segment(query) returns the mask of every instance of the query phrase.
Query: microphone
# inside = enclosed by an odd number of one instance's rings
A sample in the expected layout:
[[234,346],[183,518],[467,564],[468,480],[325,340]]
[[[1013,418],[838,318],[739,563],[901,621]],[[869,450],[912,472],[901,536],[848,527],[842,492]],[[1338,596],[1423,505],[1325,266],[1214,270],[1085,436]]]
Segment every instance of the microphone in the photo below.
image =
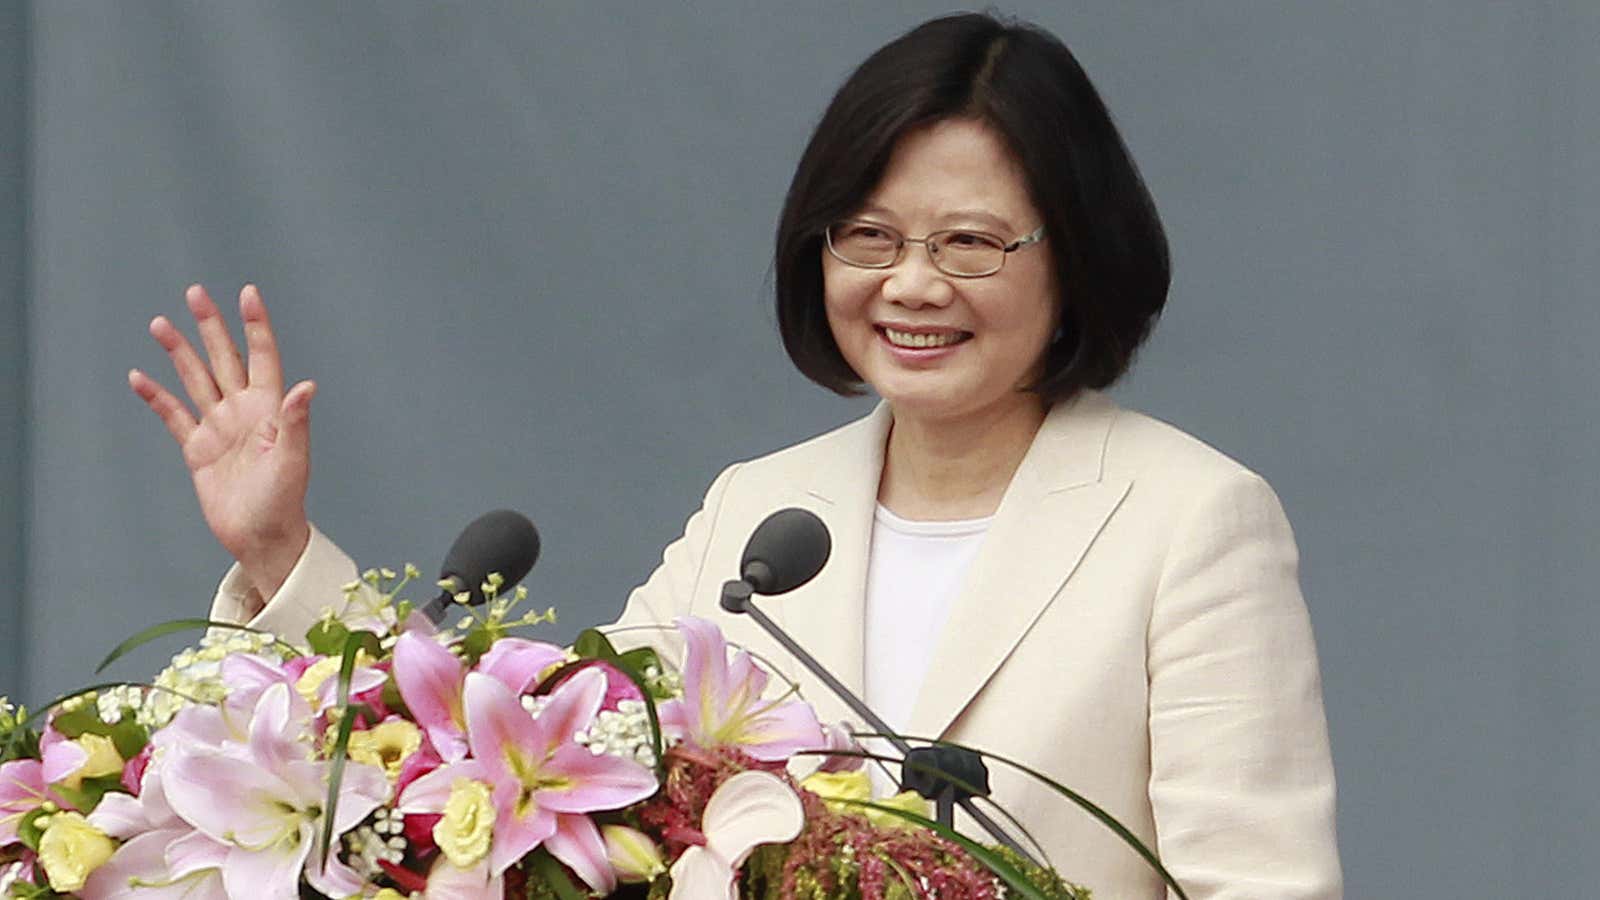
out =
[[727,612],[749,615],[777,642],[878,733],[884,736],[909,762],[948,773],[942,780],[937,774],[902,772],[904,785],[938,801],[941,821],[948,826],[952,805],[958,805],[993,838],[1036,864],[1032,856],[971,802],[971,793],[957,789],[953,780],[987,789],[987,772],[977,754],[948,748],[954,752],[930,753],[916,750],[752,602],[755,594],[772,595],[788,592],[812,580],[824,566],[831,552],[831,537],[824,523],[814,514],[802,508],[785,508],[771,514],[760,523],[750,537],[740,560],[741,578],[724,582],[720,603]]
[[502,589],[510,588],[526,576],[537,560],[540,550],[540,539],[536,528],[528,518],[513,510],[501,509],[484,514],[465,527],[452,544],[444,559],[438,581],[451,584],[420,610],[435,624],[441,622],[455,601],[453,596],[464,591],[469,593],[467,605],[480,605],[487,601],[480,589],[490,573],[497,573],[504,579]]
[[749,539],[741,557],[740,569],[742,578],[750,584],[755,592],[765,595],[776,595],[788,592],[810,581],[823,568],[831,553],[831,537],[826,527],[816,515],[805,509],[791,507],[772,513],[759,524]]

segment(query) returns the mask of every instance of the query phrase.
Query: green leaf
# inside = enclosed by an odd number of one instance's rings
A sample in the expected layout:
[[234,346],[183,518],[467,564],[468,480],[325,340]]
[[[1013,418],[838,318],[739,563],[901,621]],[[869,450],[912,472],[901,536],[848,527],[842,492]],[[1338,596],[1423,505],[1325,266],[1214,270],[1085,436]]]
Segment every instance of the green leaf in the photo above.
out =
[[93,733],[105,735],[109,734],[109,728],[100,720],[96,706],[90,702],[86,702],[79,708],[59,713],[52,721],[52,725],[66,738],[77,738],[86,733]]
[[38,818],[49,815],[41,809],[35,809],[23,815],[18,827],[18,839],[29,848],[37,852],[43,831],[38,822]]
[[609,640],[597,629],[590,628],[581,632],[573,645],[573,650],[579,657],[587,659],[604,659],[610,661],[616,660],[619,654]]
[[346,626],[334,619],[321,619],[305,632],[309,648],[315,654],[326,656],[333,656],[341,653],[350,632]]
[[109,727],[109,736],[113,742],[119,755],[125,760],[131,759],[144,749],[149,741],[148,729],[137,722],[134,716],[125,711],[122,719],[117,723]]
[[84,779],[77,788],[71,788],[59,783],[51,786],[51,790],[56,792],[75,809],[86,814],[92,811],[107,793],[126,791],[121,782],[120,773],[94,778]]
[[540,847],[524,859],[525,864],[534,874],[548,885],[560,900],[587,900],[587,893],[575,887],[560,863],[544,849]]
[[349,693],[351,680],[357,656],[362,644],[361,633],[347,635],[342,649],[337,698],[340,723],[334,746],[331,750],[328,791],[323,813],[324,819],[320,843],[319,865],[324,865],[332,852],[336,814],[342,778],[348,757],[348,745],[353,728],[355,716],[350,707]]
[[387,708],[407,718],[411,718],[410,712],[401,695],[397,684],[392,675],[382,685],[381,696],[382,704]]
[[245,631],[261,634],[271,634],[268,632],[234,623],[198,618],[181,618],[153,625],[137,633],[116,646],[96,667],[95,672],[99,673],[115,661],[135,649],[149,642],[168,635],[190,630],[215,628]]

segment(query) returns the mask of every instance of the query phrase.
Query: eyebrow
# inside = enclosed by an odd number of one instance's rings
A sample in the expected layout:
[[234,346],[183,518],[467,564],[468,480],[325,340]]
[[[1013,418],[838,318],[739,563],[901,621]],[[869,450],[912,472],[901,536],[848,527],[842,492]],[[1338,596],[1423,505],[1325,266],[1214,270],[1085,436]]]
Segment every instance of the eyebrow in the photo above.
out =
[[[953,222],[977,220],[1000,232],[1008,232],[1016,230],[1006,219],[992,212],[975,208],[964,208],[943,212],[937,219],[941,229],[950,227],[949,223]],[[894,212],[885,207],[870,203],[861,207],[858,214],[875,214],[888,218],[897,218]]]

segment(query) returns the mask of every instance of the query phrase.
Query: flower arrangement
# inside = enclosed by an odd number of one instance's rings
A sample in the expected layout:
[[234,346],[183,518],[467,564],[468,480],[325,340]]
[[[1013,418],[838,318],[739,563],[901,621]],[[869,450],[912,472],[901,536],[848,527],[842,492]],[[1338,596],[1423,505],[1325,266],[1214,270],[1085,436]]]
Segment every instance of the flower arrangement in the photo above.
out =
[[[1005,849],[984,847],[929,819],[925,803],[913,793],[871,802],[862,753],[839,728],[826,729],[793,689],[769,690],[771,678],[745,651],[732,652],[714,624],[689,617],[676,623],[685,652],[671,664],[651,645],[622,652],[593,629],[565,648],[516,633],[553,619],[553,611],[517,613],[527,591],[501,595],[496,576],[480,588],[490,602],[439,629],[398,596],[419,573],[408,565],[403,576],[377,569],[347,588],[340,612],[327,611],[299,645],[236,626],[189,619],[157,626],[123,642],[102,666],[150,639],[185,628],[208,628],[198,646],[184,651],[150,684],[97,685],[31,714],[0,699],[0,897],[171,898],[538,898],[632,897],[653,900],[909,900],[913,898],[1087,898],[1089,892]],[[789,771],[808,758],[822,767],[798,782]]]

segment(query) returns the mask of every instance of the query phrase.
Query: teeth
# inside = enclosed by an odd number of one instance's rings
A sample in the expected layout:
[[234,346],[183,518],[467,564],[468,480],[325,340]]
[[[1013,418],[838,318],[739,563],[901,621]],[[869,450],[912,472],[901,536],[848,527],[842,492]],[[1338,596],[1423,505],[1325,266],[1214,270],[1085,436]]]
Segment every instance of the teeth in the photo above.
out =
[[897,346],[912,348],[926,348],[947,346],[958,342],[961,337],[961,332],[925,333],[917,333],[905,332],[886,327],[884,331],[891,343]]

